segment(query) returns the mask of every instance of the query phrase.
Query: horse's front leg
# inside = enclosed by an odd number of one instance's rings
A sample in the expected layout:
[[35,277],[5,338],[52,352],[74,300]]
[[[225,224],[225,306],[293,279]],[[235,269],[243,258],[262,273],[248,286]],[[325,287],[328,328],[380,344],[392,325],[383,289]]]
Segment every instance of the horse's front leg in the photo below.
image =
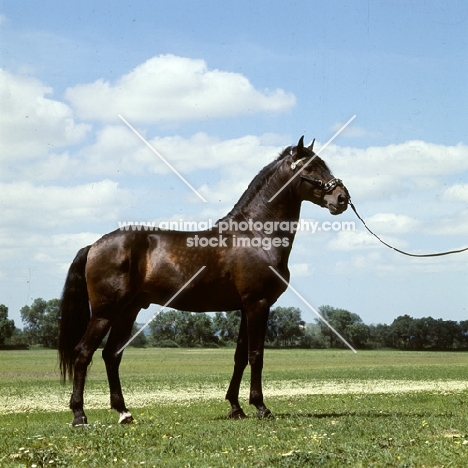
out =
[[269,313],[269,307],[266,300],[261,300],[251,304],[246,308],[247,320],[248,348],[248,361],[251,367],[251,378],[250,397],[249,402],[257,408],[257,417],[261,418],[272,417],[271,411],[264,404],[262,388],[262,376],[264,353],[264,346],[267,324]]
[[242,311],[241,320],[234,359],[234,369],[230,384],[225,398],[231,403],[231,409],[229,412],[229,418],[238,419],[244,419],[246,416],[240,405],[238,397],[239,397],[239,391],[243,373],[248,363],[248,346],[247,323],[245,313],[246,312]]

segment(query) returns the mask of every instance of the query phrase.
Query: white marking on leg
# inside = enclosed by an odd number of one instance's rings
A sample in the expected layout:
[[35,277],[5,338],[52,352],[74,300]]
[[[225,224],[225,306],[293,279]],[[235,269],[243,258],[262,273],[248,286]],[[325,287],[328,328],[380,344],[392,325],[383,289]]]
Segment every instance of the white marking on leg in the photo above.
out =
[[125,420],[131,420],[132,418],[132,416],[130,412],[126,411],[118,413],[120,414],[118,423],[120,424],[121,423]]

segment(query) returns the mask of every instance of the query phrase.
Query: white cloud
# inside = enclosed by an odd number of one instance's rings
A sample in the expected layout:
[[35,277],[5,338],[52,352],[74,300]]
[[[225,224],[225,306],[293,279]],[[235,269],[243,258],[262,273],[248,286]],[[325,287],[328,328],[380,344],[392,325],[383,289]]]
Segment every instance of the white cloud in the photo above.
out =
[[468,246],[468,242],[466,241],[468,234],[468,209],[461,209],[463,210],[453,212],[448,216],[444,214],[436,219],[430,220],[425,224],[424,231],[426,234],[438,236],[462,236],[463,245],[454,245],[454,241],[450,240],[450,244],[447,243],[448,247],[444,247],[443,250],[450,250],[465,247],[463,246]]
[[80,85],[67,89],[66,97],[83,119],[110,121],[116,121],[118,113],[131,122],[173,123],[264,112],[280,112],[290,109],[295,103],[295,97],[281,89],[272,91],[255,89],[248,79],[241,74],[209,69],[204,61],[170,55],[162,55],[150,59],[119,79],[114,85],[101,79],[93,83]]
[[308,263],[296,263],[298,264],[293,264],[289,265],[290,272],[291,274],[291,278],[295,278],[302,277],[310,276],[312,274],[312,270],[309,265]]
[[381,233],[400,234],[405,234],[414,231],[420,224],[418,220],[405,215],[399,215],[392,213],[378,213],[366,219],[366,223],[373,231]]
[[457,184],[452,186],[445,190],[442,196],[443,200],[451,203],[456,202],[461,202],[465,203],[468,202],[468,184]]
[[276,158],[284,147],[275,145],[280,138],[269,135],[265,137],[249,135],[242,138],[218,142],[207,154],[211,154],[219,170],[219,182],[212,184],[205,184],[201,186],[200,193],[209,201],[225,207],[220,211],[228,212],[238,200],[259,171]]
[[44,263],[55,265],[61,265],[62,274],[66,271],[78,250],[86,245],[90,245],[102,236],[102,234],[89,232],[83,232],[59,234],[52,234],[28,231],[19,231],[18,229],[15,238],[0,232],[1,245],[0,252],[0,258],[2,261],[14,259],[25,255],[29,258]]
[[[203,197],[209,201],[209,206],[205,207],[206,215],[215,217],[231,208],[245,190],[250,182],[263,167],[276,158],[285,145],[279,146],[278,142],[285,142],[285,137],[269,134],[260,136],[250,135],[228,140],[221,140],[203,133],[198,133],[188,138],[177,136],[148,138],[148,142],[173,166],[190,181]],[[55,168],[62,167],[64,178],[71,175],[119,177],[129,175],[164,174],[177,181],[177,177],[168,166],[131,131],[124,125],[119,126],[107,126],[97,133],[95,143],[82,149],[72,158],[65,155],[55,164]],[[190,174],[201,170],[207,178],[194,179]],[[197,200],[188,189],[191,199]],[[140,132],[146,137],[145,132]]]
[[46,86],[36,79],[19,75],[15,75],[0,69],[0,160],[3,176],[11,172],[9,168],[11,164],[21,162],[39,160],[55,148],[72,145],[82,141],[91,128],[89,124],[80,124],[75,122],[72,111],[69,106],[62,102],[45,97],[52,94],[52,89]]
[[384,260],[381,252],[377,251],[373,251],[364,255],[355,255],[350,259],[344,262],[337,262],[338,269],[342,269],[345,271],[375,271],[379,272],[386,271],[394,267]]
[[[366,231],[358,230],[360,231],[341,231],[337,233],[328,244],[330,250],[348,251],[364,249],[380,248],[383,247],[376,238],[371,235]],[[393,245],[400,248],[404,247],[404,242],[399,239],[387,236],[383,239],[389,244]]]
[[34,246],[34,258],[41,262],[59,266],[59,273],[65,274],[78,250],[85,246],[92,244],[102,236],[102,234],[87,232],[77,232],[79,233],[56,234],[49,237],[41,236],[37,236],[37,241]]
[[[468,146],[463,144],[448,146],[418,141],[410,141],[397,145],[390,145],[382,147],[371,147],[364,149],[329,145],[321,156],[331,165],[335,175],[343,180],[353,197],[368,201],[379,199],[384,199],[388,200],[390,196],[404,196],[410,194],[416,195],[425,191],[435,189],[439,186],[441,177],[456,174],[461,174],[468,169]],[[320,144],[316,144],[316,150],[320,149]]]
[[[173,172],[157,155],[128,128],[124,124],[116,126],[107,126],[97,133],[95,143],[82,149],[79,154],[79,159],[88,162],[82,165],[82,171],[89,171],[93,173],[114,175],[121,174],[144,174],[148,173],[165,174]],[[189,173],[199,169],[213,168],[222,165],[222,158],[216,157],[221,145],[226,145],[230,142],[221,142],[216,138],[211,137],[203,133],[198,133],[187,139],[177,136],[146,138],[149,144],[178,170],[184,173]],[[138,131],[145,138],[145,131]],[[231,144],[236,145],[236,140]]]
[[113,221],[129,198],[128,192],[119,188],[117,183],[109,180],[104,180],[99,182],[70,187],[52,186],[36,186],[30,182],[0,183],[0,203],[2,214],[2,226],[11,226],[15,229],[41,230],[62,227],[71,223],[87,223],[108,220]]

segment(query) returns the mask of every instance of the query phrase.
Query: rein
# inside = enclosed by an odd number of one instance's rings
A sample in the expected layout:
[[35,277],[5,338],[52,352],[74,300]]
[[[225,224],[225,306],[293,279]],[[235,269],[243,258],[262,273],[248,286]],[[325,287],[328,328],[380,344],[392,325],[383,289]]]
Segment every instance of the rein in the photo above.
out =
[[461,249],[435,253],[425,254],[416,254],[407,252],[399,249],[389,244],[384,241],[368,227],[362,217],[358,213],[354,205],[349,197],[348,205],[349,204],[359,220],[360,220],[369,233],[379,240],[382,244],[392,249],[397,252],[407,256],[416,257],[432,257],[443,256],[463,252],[468,250],[468,247]]
[[[383,240],[368,227],[363,219],[357,211],[346,188],[341,180],[336,178],[333,178],[326,183],[321,180],[315,179],[302,175],[300,175],[301,179],[313,184],[325,194],[333,191],[338,186],[344,188],[348,196],[348,203],[358,218],[362,223],[368,232],[376,238],[385,246],[401,254],[412,257],[422,258],[443,256],[468,251],[468,247],[460,249],[427,254],[416,254],[404,251],[389,244]],[[295,161],[293,160],[290,166],[291,170],[295,170],[299,163],[305,161],[308,157],[304,157]],[[293,152],[291,148],[290,153],[291,158],[293,158]],[[316,155],[311,150],[312,155]],[[308,164],[307,162],[301,170]]]

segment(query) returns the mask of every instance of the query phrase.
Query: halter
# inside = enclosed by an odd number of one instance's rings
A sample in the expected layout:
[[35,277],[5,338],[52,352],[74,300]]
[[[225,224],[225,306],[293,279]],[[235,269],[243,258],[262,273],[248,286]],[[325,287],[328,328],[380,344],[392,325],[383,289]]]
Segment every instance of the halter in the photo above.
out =
[[[300,174],[300,178],[314,185],[319,189],[325,194],[331,192],[338,186],[342,187],[347,193],[347,190],[341,179],[336,178],[332,178],[332,179],[325,183],[322,180],[314,179]],[[294,171],[299,163],[307,159],[307,156],[292,162],[290,166],[292,171]],[[292,158],[292,149],[290,154]]]

